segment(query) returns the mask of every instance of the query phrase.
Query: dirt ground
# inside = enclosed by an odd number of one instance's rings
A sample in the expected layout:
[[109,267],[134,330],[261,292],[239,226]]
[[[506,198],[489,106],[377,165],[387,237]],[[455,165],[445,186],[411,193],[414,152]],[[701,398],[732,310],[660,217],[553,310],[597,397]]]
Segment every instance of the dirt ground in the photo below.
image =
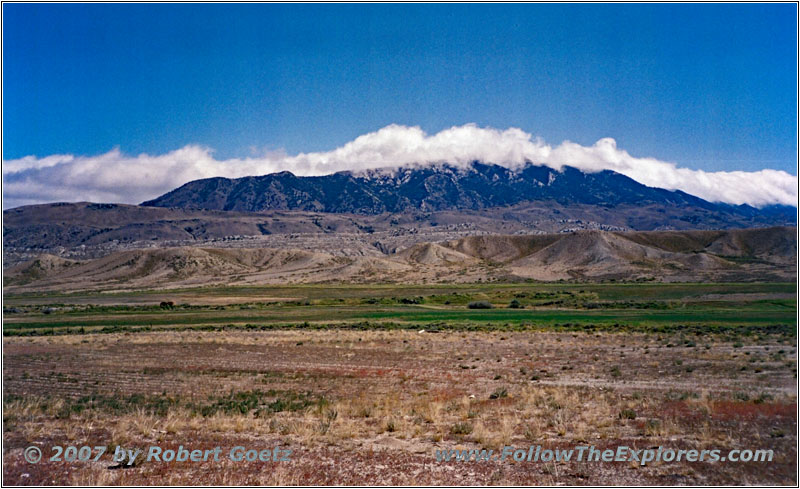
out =
[[[796,348],[783,337],[762,335],[733,344],[722,339],[657,335],[520,332],[424,332],[412,331],[295,330],[254,332],[169,332],[4,338],[4,483],[12,485],[51,484],[184,484],[477,485],[740,484],[797,485]],[[525,448],[535,445],[545,448],[572,448],[576,446],[691,449],[770,449],[775,453],[772,462],[657,462],[643,467],[632,462],[437,462],[435,450]],[[53,445],[147,447],[206,449],[221,446],[223,454],[236,445],[260,450],[277,446],[292,449],[291,461],[147,462],[119,469],[107,455],[96,462],[48,461]],[[46,456],[37,465],[26,462],[22,452],[29,446],[39,446]]]

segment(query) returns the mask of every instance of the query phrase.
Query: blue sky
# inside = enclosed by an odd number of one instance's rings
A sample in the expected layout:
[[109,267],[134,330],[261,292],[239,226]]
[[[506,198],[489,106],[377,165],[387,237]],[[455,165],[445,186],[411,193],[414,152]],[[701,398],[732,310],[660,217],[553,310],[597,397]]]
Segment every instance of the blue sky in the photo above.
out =
[[3,22],[3,160],[32,155],[64,154],[93,155],[118,147],[125,153],[162,153],[193,143],[212,147],[219,158],[250,156],[253,151],[284,149],[289,153],[330,150],[360,135],[393,123],[419,127],[430,133],[467,122],[499,128],[518,127],[555,145],[567,139],[587,146],[606,136],[635,156],[651,156],[694,168],[715,170],[776,168],[796,174],[796,8],[794,4],[750,5],[594,5],[209,5],[35,5],[5,4]]

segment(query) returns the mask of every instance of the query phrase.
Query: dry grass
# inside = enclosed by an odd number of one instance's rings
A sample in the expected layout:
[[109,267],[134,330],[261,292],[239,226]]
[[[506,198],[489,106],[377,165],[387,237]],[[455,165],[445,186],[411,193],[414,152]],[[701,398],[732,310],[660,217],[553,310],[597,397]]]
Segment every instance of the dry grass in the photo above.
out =
[[[772,388],[767,391],[756,370],[740,371],[741,366],[752,364],[742,353],[715,343],[710,349],[661,347],[670,338],[604,335],[601,339],[588,335],[531,333],[440,333],[345,331],[274,331],[266,333],[164,333],[20,339],[5,339],[6,380],[4,472],[8,481],[92,485],[151,483],[178,484],[420,484],[663,483],[665,474],[681,474],[686,482],[726,484],[742,480],[785,484],[797,480],[792,458],[796,451],[793,376],[781,363],[760,362],[771,370]],[[591,444],[610,447],[621,443],[637,446],[657,445],[704,448],[773,447],[782,457],[769,472],[746,463],[732,472],[709,464],[654,466],[623,471],[618,467],[592,468],[566,464],[487,464],[461,469],[431,464],[434,448],[489,448]],[[122,471],[107,470],[108,464],[77,465],[68,473],[64,466],[43,465],[34,472],[21,461],[20,450],[34,441],[48,445],[93,443],[112,446],[183,445],[211,446],[258,445],[292,446],[297,455],[291,464],[272,464],[268,470],[219,463],[215,465],[146,465]],[[274,395],[243,412],[219,410],[202,415],[198,408],[235,393],[255,391],[310,394],[315,401],[296,409],[266,410]],[[94,395],[123,399],[137,392],[140,402],[115,412],[99,408],[70,410],[81,396]],[[747,346],[752,355],[769,358],[769,337]],[[147,400],[165,397],[176,400],[158,412]],[[624,351],[626,368],[617,376],[608,374]],[[684,369],[690,363],[709,365],[691,374]],[[746,388],[753,399],[743,399]]]

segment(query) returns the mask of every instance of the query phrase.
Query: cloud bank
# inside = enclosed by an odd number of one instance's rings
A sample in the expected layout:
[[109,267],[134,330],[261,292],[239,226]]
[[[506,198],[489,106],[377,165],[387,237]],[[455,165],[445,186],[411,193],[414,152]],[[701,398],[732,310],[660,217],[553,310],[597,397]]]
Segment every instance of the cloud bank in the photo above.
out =
[[500,130],[468,124],[428,135],[418,127],[391,125],[359,137],[332,151],[300,154],[293,156],[280,152],[257,157],[216,160],[210,148],[192,144],[162,155],[125,155],[118,149],[96,156],[55,155],[39,158],[32,156],[3,162],[3,207],[62,201],[80,201],[138,203],[160,195],[192,180],[219,176],[233,178],[287,170],[299,175],[322,175],[344,170],[357,171],[414,164],[448,163],[465,166],[476,160],[516,168],[530,162],[560,169],[566,165],[590,172],[613,170],[648,186],[683,191],[710,201],[761,206],[772,204],[797,205],[797,177],[778,170],[715,172],[679,168],[676,164],[649,158],[632,157],[627,151],[618,148],[614,139],[604,138],[589,147],[566,141],[555,148],[517,128]]

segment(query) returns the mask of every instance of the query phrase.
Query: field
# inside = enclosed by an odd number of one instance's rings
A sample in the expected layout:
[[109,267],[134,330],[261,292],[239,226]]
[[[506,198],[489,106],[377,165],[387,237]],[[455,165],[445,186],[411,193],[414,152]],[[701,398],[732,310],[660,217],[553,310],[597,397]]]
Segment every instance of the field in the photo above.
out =
[[[669,284],[646,283],[507,284],[220,287],[145,291],[4,295],[3,320],[5,484],[511,484],[797,484],[797,308],[795,283]],[[532,445],[562,449],[578,446],[722,450],[773,450],[772,462],[655,462],[642,466],[632,462],[441,462],[435,450],[526,448]],[[146,462],[120,469],[106,456],[97,461],[47,461],[53,445],[210,449],[214,447],[291,448],[291,462]],[[47,456],[34,466],[22,458],[25,447],[38,445]]]

